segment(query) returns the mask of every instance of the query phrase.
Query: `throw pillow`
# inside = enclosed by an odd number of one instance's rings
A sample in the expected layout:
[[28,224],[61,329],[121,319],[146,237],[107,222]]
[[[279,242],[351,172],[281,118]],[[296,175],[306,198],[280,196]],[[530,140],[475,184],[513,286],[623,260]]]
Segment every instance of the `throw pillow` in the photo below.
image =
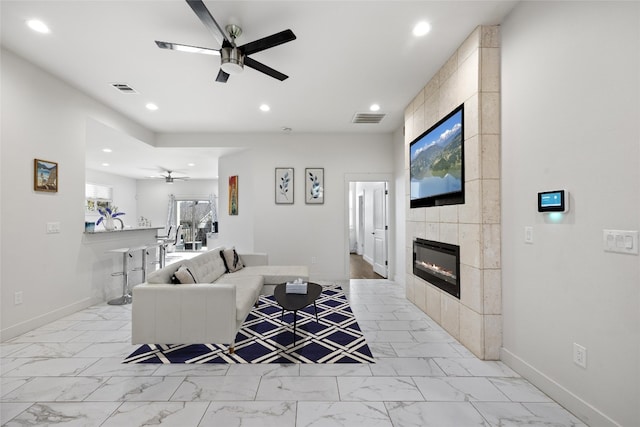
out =
[[221,256],[226,267],[227,273],[231,273],[239,270],[244,267],[242,261],[236,251],[234,247],[230,249],[222,250],[221,252]]
[[181,284],[192,284],[196,283],[195,277],[189,269],[189,268],[183,265],[183,266],[178,267],[180,268],[175,272],[175,276]]
[[173,274],[170,279],[171,283],[172,284],[176,285],[177,284],[181,284],[181,283],[177,278],[175,274]]

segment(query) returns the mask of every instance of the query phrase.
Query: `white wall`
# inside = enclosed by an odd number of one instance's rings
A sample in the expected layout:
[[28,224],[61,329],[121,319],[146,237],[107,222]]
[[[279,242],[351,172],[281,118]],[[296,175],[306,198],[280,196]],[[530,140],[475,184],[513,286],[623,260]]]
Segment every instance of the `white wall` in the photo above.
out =
[[[408,209],[406,198],[405,182],[406,184],[405,171],[404,134],[404,129],[402,128],[393,133],[393,142],[394,182],[390,185],[395,189],[395,193],[394,203],[395,209],[390,209],[390,215],[389,222],[394,225],[395,231],[395,239],[394,256],[388,255],[396,260],[394,272],[394,276],[390,276],[396,283],[405,284],[406,274],[406,259],[407,255],[406,234],[406,215],[405,213]],[[389,251],[392,250],[390,245]]]
[[[92,277],[97,265],[102,267],[100,255],[84,247],[85,142],[88,116],[144,141],[152,141],[154,136],[151,132],[91,99],[54,77],[2,48],[1,75],[1,101],[0,175],[2,214],[0,220],[1,227],[0,288],[1,333],[4,340],[89,305],[96,301],[100,292]],[[38,193],[33,190],[33,158],[55,161],[59,164],[59,193]],[[60,222],[60,234],[45,234],[46,222]],[[23,292],[24,304],[14,305],[14,292]]]
[[[243,250],[252,250],[268,253],[271,264],[298,264],[309,265],[311,276],[317,280],[346,279],[349,269],[345,262],[348,245],[348,187],[345,183],[345,176],[352,174],[393,174],[393,164],[389,161],[393,156],[391,135],[314,134],[284,135],[274,134],[257,137],[238,135],[233,139],[243,141],[250,149],[241,153],[224,157],[220,162],[220,243],[227,246],[234,245]],[[325,174],[325,202],[321,205],[306,205],[304,196],[305,172],[306,167],[323,167]],[[275,167],[294,167],[295,173],[293,205],[275,205]],[[228,176],[239,175],[239,216],[228,216]],[[215,136],[211,136],[210,144],[214,144]],[[178,141],[185,141],[185,137],[179,136]],[[391,253],[395,253],[395,246],[391,246]]]
[[[602,229],[640,230],[640,2],[522,2],[502,24],[502,134],[503,302],[504,315],[503,360],[520,372],[592,426],[619,425],[633,427],[640,423],[640,260],[638,256],[607,253],[602,250]],[[536,192],[564,188],[571,191],[571,210],[556,224],[536,211]],[[573,342],[587,347],[587,369],[572,363]],[[523,243],[525,225],[534,227],[534,244]]]
[[136,180],[136,191],[138,216],[142,216],[152,221],[152,226],[165,226],[167,221],[169,197],[172,194],[178,198],[188,198],[208,200],[210,194],[218,195],[218,180],[195,180],[181,181],[177,180],[172,184],[168,184],[163,180],[149,180]]

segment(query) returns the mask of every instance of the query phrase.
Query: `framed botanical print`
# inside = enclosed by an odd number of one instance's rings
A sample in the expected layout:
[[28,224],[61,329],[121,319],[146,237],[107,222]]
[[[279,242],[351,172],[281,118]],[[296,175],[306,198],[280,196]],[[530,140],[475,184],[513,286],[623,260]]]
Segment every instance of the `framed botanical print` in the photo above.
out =
[[305,168],[305,204],[324,204],[324,168]]
[[34,190],[41,192],[58,192],[58,163],[39,159],[34,159]]
[[275,168],[275,204],[294,204],[294,168]]

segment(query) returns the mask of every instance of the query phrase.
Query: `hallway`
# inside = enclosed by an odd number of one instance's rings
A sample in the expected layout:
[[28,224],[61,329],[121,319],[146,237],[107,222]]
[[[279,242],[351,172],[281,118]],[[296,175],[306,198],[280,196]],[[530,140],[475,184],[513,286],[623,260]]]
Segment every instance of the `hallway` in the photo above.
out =
[[383,277],[373,271],[372,265],[365,261],[362,256],[352,253],[350,255],[350,279],[383,279]]

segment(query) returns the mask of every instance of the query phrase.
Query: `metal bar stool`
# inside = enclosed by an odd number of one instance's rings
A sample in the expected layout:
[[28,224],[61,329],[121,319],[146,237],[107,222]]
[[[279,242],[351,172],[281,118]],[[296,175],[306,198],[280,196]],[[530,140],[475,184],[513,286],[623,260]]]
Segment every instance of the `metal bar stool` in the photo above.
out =
[[107,252],[114,253],[118,253],[122,255],[122,271],[113,273],[112,272],[111,276],[118,276],[122,275],[123,289],[123,295],[115,299],[108,301],[108,305],[121,305],[130,304],[132,301],[131,295],[128,288],[129,262],[129,258],[133,257],[129,248],[120,248],[111,250]]
[[146,278],[148,273],[148,264],[147,257],[151,255],[152,249],[154,254],[153,256],[155,259],[155,253],[156,249],[159,249],[159,260],[150,262],[153,264],[160,264],[160,268],[163,268],[165,263],[165,255],[166,257],[165,247],[163,242],[158,242],[145,246],[142,254],[143,282],[146,282]]

